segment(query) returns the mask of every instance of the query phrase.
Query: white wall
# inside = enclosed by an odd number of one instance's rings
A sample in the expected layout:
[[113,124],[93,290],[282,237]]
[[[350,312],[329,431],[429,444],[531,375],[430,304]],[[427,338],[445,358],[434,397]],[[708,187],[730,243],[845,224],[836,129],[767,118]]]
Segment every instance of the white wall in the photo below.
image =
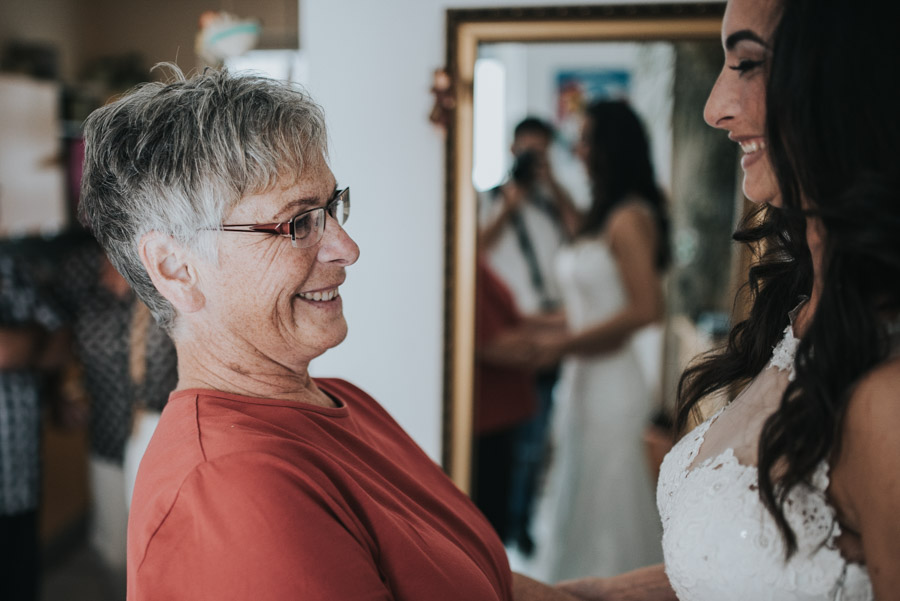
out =
[[349,270],[342,294],[350,331],[347,341],[313,363],[314,375],[336,375],[347,378],[374,395],[433,458],[440,459],[441,416],[444,219],[443,136],[426,120],[431,106],[430,86],[433,70],[445,64],[445,9],[484,6],[569,5],[572,1],[530,0],[395,0],[302,0],[300,14],[300,41],[309,61],[311,93],[325,108],[330,128],[332,166],[339,183],[353,186],[353,213],[347,227],[362,248],[359,262]]
[[57,117],[59,110],[60,89],[56,82],[35,80],[27,76],[0,74],[0,236],[14,236],[50,234],[61,229],[67,218],[65,191],[65,179],[62,166],[58,160],[60,145]]

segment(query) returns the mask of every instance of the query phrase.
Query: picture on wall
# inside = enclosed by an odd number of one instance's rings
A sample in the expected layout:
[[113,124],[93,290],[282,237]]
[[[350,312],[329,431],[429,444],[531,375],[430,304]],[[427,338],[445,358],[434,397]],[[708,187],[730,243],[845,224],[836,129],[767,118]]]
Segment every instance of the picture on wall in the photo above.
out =
[[559,70],[556,74],[556,118],[560,141],[569,148],[573,148],[578,138],[584,108],[592,101],[602,99],[628,99],[632,76],[629,70],[618,68],[580,68]]

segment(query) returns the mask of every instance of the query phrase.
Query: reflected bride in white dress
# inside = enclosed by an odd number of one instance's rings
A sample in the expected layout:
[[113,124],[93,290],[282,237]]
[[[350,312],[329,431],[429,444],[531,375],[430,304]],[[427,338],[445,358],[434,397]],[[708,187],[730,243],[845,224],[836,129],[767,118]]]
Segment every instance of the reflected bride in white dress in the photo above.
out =
[[655,404],[655,385],[648,382],[635,342],[636,334],[662,320],[664,309],[661,274],[668,262],[668,228],[663,195],[655,182],[646,133],[639,119],[627,103],[620,101],[597,101],[588,107],[579,151],[592,185],[592,202],[574,242],[560,251],[557,258],[557,277],[568,324],[565,330],[543,345],[550,358],[563,361],[552,420],[550,462],[547,482],[536,512],[535,530],[537,546],[533,574],[550,582],[589,575],[609,575],[661,560],[661,531],[641,436]]
[[[660,538],[662,534],[642,445],[642,433],[654,405],[651,386],[645,379],[637,349],[630,341],[614,352],[591,356],[574,356],[564,359],[553,415],[551,463],[546,490],[537,512],[538,546],[535,561],[536,575],[550,582],[589,575],[612,575],[662,560]],[[603,237],[583,239],[560,251],[557,271],[570,330],[580,332],[617,314],[628,301],[615,260]]]

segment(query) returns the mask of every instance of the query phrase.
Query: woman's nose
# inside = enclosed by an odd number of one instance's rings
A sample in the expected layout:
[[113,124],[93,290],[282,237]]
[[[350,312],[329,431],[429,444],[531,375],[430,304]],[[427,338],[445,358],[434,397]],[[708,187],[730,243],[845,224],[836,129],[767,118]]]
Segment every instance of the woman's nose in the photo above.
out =
[[710,93],[704,108],[703,114],[705,122],[712,127],[717,128],[726,128],[732,117],[732,108],[728,96],[725,68],[720,73]]
[[351,265],[356,262],[359,256],[359,247],[344,229],[335,219],[328,216],[326,220],[325,227],[317,256],[318,260],[325,262],[337,262],[342,265]]

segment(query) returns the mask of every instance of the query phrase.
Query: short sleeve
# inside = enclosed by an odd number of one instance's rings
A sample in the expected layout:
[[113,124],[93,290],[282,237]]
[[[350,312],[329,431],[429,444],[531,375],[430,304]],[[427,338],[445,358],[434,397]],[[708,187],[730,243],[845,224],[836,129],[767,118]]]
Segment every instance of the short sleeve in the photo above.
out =
[[377,545],[367,537],[344,502],[328,492],[327,481],[320,482],[322,476],[279,463],[268,454],[250,453],[230,455],[198,466],[185,481],[171,510],[148,544],[134,578],[129,580],[129,599],[135,601],[177,600],[228,600],[281,601],[290,599],[360,601],[386,601],[393,598],[376,565]]

